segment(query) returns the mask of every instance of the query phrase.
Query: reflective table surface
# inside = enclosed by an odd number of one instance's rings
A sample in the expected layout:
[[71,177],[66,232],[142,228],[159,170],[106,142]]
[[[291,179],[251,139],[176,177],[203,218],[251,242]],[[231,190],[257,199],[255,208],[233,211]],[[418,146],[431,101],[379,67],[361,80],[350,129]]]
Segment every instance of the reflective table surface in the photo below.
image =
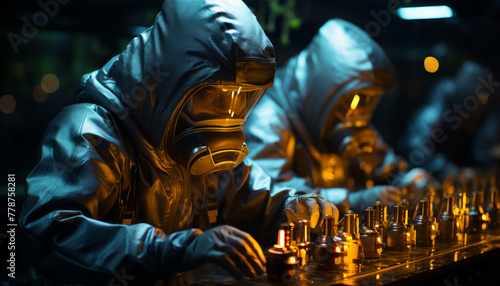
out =
[[295,275],[285,278],[280,281],[268,281],[266,273],[257,279],[235,280],[227,272],[215,265],[205,265],[193,271],[180,274],[171,281],[171,285],[407,285],[416,284],[456,286],[461,285],[482,285],[486,283],[496,285],[500,284],[500,229],[494,229],[472,234],[467,234],[462,242],[444,243],[436,242],[434,247],[423,248],[415,247],[409,253],[397,252],[382,252],[382,259],[370,260],[364,259],[360,270],[355,272],[338,270],[322,271],[315,270],[314,267],[306,267],[296,270]]

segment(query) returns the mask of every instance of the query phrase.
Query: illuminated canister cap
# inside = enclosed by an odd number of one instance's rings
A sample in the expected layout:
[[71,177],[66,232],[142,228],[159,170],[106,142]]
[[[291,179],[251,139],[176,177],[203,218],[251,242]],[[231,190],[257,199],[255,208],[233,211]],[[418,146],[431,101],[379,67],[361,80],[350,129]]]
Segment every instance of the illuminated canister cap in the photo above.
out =
[[365,226],[371,228],[375,227],[374,226],[375,216],[375,210],[372,208],[370,207],[365,210],[365,220],[364,218]]
[[310,234],[309,221],[307,220],[302,220],[298,222],[297,231],[297,236],[296,241],[297,239],[297,244],[305,243],[310,242]]
[[278,234],[278,240],[277,244],[284,248],[288,248],[292,246],[293,240],[293,234],[294,224],[292,223],[284,223],[280,225],[280,228]]
[[419,203],[419,214],[423,216],[424,217],[430,217],[430,205],[429,200],[425,199],[426,200],[420,200]]
[[375,223],[378,224],[382,224],[386,221],[387,213],[386,215],[387,210],[385,206],[379,201],[377,201],[374,205],[373,207],[375,211]]
[[335,222],[334,217],[330,215],[326,215],[324,218],[323,225],[324,229],[323,233],[325,236],[329,236],[332,237],[335,235],[334,232]]
[[359,236],[358,219],[358,215],[351,210],[349,210],[344,216],[344,233],[357,237]]

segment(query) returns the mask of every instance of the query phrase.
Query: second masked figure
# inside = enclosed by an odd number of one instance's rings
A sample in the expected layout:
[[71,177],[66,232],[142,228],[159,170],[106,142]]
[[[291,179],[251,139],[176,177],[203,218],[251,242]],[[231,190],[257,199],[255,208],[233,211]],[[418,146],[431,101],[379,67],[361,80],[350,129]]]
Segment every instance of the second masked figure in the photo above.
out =
[[389,203],[400,201],[401,195],[398,189],[387,185],[401,186],[416,179],[421,172],[406,172],[406,162],[397,158],[391,148],[386,144],[370,122],[373,113],[382,96],[393,89],[394,70],[389,60],[380,46],[365,32],[349,22],[338,19],[333,19],[324,24],[308,46],[277,71],[274,86],[267,91],[259,104],[248,118],[245,132],[250,149],[249,157],[256,161],[275,180],[275,184],[293,185],[296,189],[312,191],[320,194],[344,210],[353,209],[359,211],[378,200],[384,200]]

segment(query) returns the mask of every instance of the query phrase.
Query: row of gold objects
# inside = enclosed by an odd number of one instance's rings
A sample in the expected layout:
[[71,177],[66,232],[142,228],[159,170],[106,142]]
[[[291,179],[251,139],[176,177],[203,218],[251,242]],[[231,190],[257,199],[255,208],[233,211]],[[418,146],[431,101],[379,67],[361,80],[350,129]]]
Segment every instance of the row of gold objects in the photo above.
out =
[[[311,241],[311,235],[308,221],[299,221],[297,225],[290,223],[282,224],[279,231],[277,243],[267,251],[267,273],[270,280],[282,280],[294,275],[297,269],[302,268],[317,270],[340,270],[344,272],[356,273],[360,271],[363,261],[380,259],[383,253],[409,253],[413,249],[420,247],[433,249],[436,243],[447,243],[462,242],[466,239],[467,233],[478,232],[499,226],[500,216],[496,180],[491,180],[487,188],[478,189],[471,188],[470,193],[447,180],[442,186],[443,195],[439,197],[441,206],[435,217],[434,213],[436,196],[434,186],[430,186],[427,198],[419,199],[411,220],[409,216],[409,203],[406,199],[395,205],[391,217],[387,218],[387,207],[378,202],[364,211],[363,222],[360,228],[358,214],[348,211],[338,225],[332,216],[324,217],[322,230],[315,240]],[[484,200],[486,192],[488,199]]]

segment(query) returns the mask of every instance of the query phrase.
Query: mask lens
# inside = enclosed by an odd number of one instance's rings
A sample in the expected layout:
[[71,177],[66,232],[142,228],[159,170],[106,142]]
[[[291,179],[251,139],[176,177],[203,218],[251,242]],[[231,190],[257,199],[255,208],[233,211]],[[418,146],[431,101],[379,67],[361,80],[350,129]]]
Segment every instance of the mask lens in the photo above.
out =
[[364,119],[369,120],[381,96],[379,95],[370,95],[362,93],[356,93],[349,96],[346,96],[339,100],[332,110],[333,110],[334,114],[334,124],[341,122],[344,122]]
[[265,89],[247,90],[241,87],[231,87],[231,88],[211,86],[206,86],[197,90],[188,100],[183,109],[184,114],[194,122],[216,119],[246,119],[246,118],[251,110],[260,99]]

